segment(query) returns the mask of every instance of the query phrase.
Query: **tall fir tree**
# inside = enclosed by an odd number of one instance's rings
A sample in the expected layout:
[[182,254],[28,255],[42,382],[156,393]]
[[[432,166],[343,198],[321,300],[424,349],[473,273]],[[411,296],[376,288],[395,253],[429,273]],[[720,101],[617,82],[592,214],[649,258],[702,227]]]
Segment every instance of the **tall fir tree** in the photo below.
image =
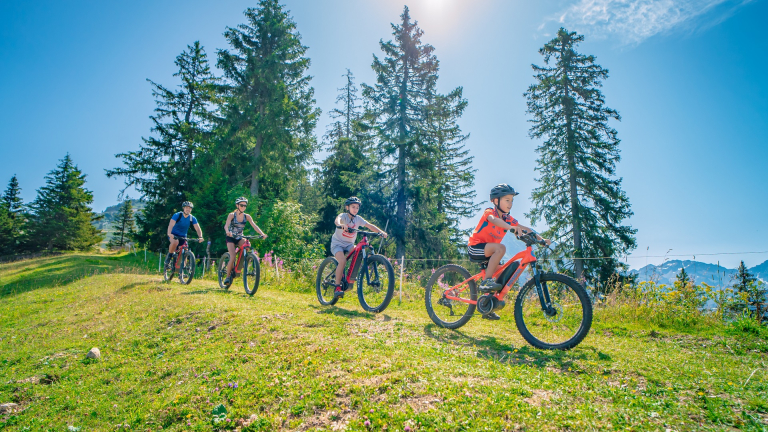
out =
[[10,180],[8,185],[0,201],[0,255],[5,255],[20,252],[25,229],[26,218],[24,212],[24,206],[22,198],[20,197],[21,189],[19,185],[17,176],[15,174]]
[[681,268],[677,275],[676,276],[676,281],[679,285],[684,287],[692,283],[693,281],[689,274],[685,271],[685,269],[681,267]]
[[[528,215],[534,223],[544,220],[549,227],[547,235],[561,242],[572,245],[574,260],[574,274],[579,281],[596,275],[605,281],[623,267],[618,258],[634,248],[636,229],[621,224],[633,214],[627,195],[621,188],[621,178],[615,178],[616,163],[620,160],[617,132],[607,124],[610,119],[621,120],[618,112],[605,106],[604,98],[599,88],[609,72],[594,62],[596,57],[584,55],[576,51],[576,47],[585,37],[561,28],[555,37],[539,50],[547,66],[533,66],[536,81],[526,92],[528,111],[533,116],[530,134],[532,138],[545,140],[537,149],[539,156],[537,168],[541,185],[532,192],[533,209]],[[582,260],[587,257],[600,259]]]
[[113,231],[112,238],[108,244],[108,247],[113,248],[121,248],[127,245],[135,235],[135,220],[132,202],[129,198],[124,200],[119,209],[115,220],[112,225]]
[[426,118],[430,100],[434,96],[439,63],[431,45],[422,43],[421,39],[423,32],[411,18],[407,5],[402,12],[400,25],[392,24],[394,41],[380,41],[380,47],[384,54],[383,60],[374,55],[372,67],[377,76],[377,82],[372,86],[363,84],[363,94],[367,101],[366,124],[375,131],[381,158],[388,163],[382,171],[393,194],[390,201],[394,206],[394,217],[390,228],[396,243],[396,258],[405,256],[408,222],[414,196],[411,180],[415,170],[422,168],[420,157],[422,133],[427,129]]
[[226,30],[225,37],[232,48],[218,51],[218,64],[228,82],[222,88],[224,97],[223,110],[224,125],[220,150],[224,168],[234,184],[248,185],[251,196],[268,199],[288,197],[297,172],[310,160],[316,146],[313,130],[320,112],[314,105],[314,89],[309,85],[311,77],[307,73],[310,62],[295,23],[277,0],[260,0],[257,8],[250,8],[245,11],[247,23]]
[[750,284],[756,281],[758,279],[753,275],[752,275],[746,267],[742,259],[736,273],[733,277],[734,282],[733,287],[735,292],[740,293],[744,293],[748,292]]
[[46,185],[40,188],[36,198],[30,205],[32,211],[29,222],[28,248],[34,250],[45,249],[50,250],[86,250],[103,240],[103,233],[91,224],[100,217],[91,210],[93,194],[84,187],[86,175],[81,172],[73,162],[68,153],[60,162],[58,166],[45,177]]
[[339,88],[336,101],[337,107],[329,111],[329,116],[336,121],[329,124],[325,139],[328,156],[320,165],[318,175],[318,185],[324,197],[324,202],[319,211],[320,215],[315,228],[322,241],[330,242],[329,234],[335,229],[333,220],[342,210],[344,200],[351,196],[358,196],[363,200],[366,217],[376,219],[371,212],[372,202],[368,196],[371,187],[375,186],[376,171],[371,154],[370,137],[360,129],[358,122],[363,113],[358,89],[354,82],[354,75],[347,69],[345,86]]
[[138,219],[140,229],[137,235],[137,240],[155,249],[166,242],[165,233],[168,221],[173,213],[181,209],[181,203],[194,195],[201,180],[196,165],[201,156],[208,152],[211,144],[215,112],[217,78],[212,74],[205,50],[198,41],[177,56],[175,62],[179,72],[173,75],[181,81],[176,91],[149,80],[156,103],[155,113],[150,118],[153,124],[152,131],[155,135],[143,139],[144,143],[138,151],[118,154],[123,160],[124,167],[107,170],[107,177],[125,177],[126,188],[134,185],[148,204]]
[[473,216],[478,210],[474,188],[476,170],[472,166],[474,159],[465,147],[465,143],[469,136],[462,133],[458,121],[467,105],[467,101],[463,97],[463,89],[459,87],[447,95],[436,94],[430,102],[427,112],[426,128],[422,135],[422,146],[424,151],[420,152],[420,158],[425,169],[416,171],[417,176],[415,180],[419,199],[414,200],[414,229],[411,236],[421,239],[413,245],[423,249],[411,252],[418,256],[431,257],[439,255],[445,257],[456,257],[460,248],[466,244],[467,231],[460,228],[461,219]]

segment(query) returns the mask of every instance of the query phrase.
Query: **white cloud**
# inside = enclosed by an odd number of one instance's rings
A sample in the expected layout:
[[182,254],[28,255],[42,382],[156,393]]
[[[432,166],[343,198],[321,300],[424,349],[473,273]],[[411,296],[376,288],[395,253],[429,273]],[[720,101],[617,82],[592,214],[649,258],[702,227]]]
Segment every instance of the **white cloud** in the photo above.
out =
[[679,28],[695,29],[709,26],[721,22],[732,14],[736,9],[752,0],[579,0],[576,4],[572,5],[549,20],[558,22],[570,30],[594,36],[606,38],[615,38],[623,44],[635,45],[652,36]]

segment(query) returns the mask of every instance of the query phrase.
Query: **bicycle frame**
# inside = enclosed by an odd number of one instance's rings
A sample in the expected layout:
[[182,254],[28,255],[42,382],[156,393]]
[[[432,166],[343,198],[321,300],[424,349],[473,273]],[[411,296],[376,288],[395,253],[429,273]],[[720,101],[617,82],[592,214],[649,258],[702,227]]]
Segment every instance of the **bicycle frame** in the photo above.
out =
[[[537,259],[533,253],[531,246],[527,246],[527,248],[514,256],[502,266],[500,266],[492,276],[496,278],[510,265],[514,262],[520,261],[520,265],[510,278],[501,291],[497,292],[494,296],[497,300],[502,301],[519,278],[523,271],[531,264],[534,274],[534,279],[542,308],[546,312],[551,312],[551,302],[548,290],[540,284],[538,268],[536,266]],[[444,291],[445,299],[453,300],[476,305],[477,301],[446,294],[447,292],[461,293],[469,287],[468,283],[471,281],[481,280],[485,278],[485,269],[482,269],[479,273]]]
[[[357,276],[357,271],[362,263],[363,267],[367,261],[367,256],[366,249],[371,247],[371,246],[366,235],[363,235],[363,239],[354,247],[346,257],[349,266],[344,279],[347,284],[353,285],[354,281]],[[367,282],[370,283],[370,274],[366,271]],[[375,278],[379,277],[375,274]]]
[[246,250],[251,249],[251,245],[249,239],[244,237],[245,242],[242,247],[236,246],[235,253],[236,257],[236,261],[232,269],[235,274],[239,274],[241,266],[240,265],[243,258],[245,256]]
[[185,241],[183,245],[181,244],[177,246],[175,253],[176,254],[175,259],[174,257],[175,262],[174,266],[176,270],[180,270],[181,260],[178,258],[180,258],[182,254],[184,249],[189,249],[188,239],[184,238]]

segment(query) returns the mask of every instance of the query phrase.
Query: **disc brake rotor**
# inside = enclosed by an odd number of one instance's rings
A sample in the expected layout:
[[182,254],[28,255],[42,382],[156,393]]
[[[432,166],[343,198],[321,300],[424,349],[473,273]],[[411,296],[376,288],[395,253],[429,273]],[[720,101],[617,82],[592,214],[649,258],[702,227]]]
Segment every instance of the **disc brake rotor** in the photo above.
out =
[[546,320],[552,323],[557,323],[561,321],[563,317],[563,312],[564,312],[563,308],[560,304],[553,302],[551,305],[552,308],[555,309],[555,314],[549,315],[542,311]]

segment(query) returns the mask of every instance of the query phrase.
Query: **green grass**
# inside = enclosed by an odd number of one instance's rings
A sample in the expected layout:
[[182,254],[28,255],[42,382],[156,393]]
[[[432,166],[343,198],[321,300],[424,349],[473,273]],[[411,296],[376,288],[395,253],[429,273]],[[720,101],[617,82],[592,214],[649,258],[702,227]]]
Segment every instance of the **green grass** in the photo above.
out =
[[[401,305],[396,298],[382,315],[365,314],[351,293],[335,307],[320,307],[310,285],[302,293],[286,274],[278,280],[272,271],[264,271],[265,281],[255,297],[246,297],[238,280],[229,291],[220,290],[214,280],[195,280],[190,286],[163,282],[142,257],[74,254],[0,265],[0,403],[15,402],[21,410],[0,416],[0,426],[10,430],[140,430],[332,430],[344,426],[349,430],[520,430],[765,430],[768,419],[768,388],[766,369],[768,343],[763,332],[742,332],[723,325],[699,329],[652,328],[635,319],[625,319],[615,310],[597,310],[592,333],[577,348],[567,352],[540,351],[527,346],[517,332],[508,307],[498,323],[475,319],[458,331],[443,330],[431,324],[418,293],[410,289]],[[87,360],[85,355],[92,346],[101,349],[101,360]]]

